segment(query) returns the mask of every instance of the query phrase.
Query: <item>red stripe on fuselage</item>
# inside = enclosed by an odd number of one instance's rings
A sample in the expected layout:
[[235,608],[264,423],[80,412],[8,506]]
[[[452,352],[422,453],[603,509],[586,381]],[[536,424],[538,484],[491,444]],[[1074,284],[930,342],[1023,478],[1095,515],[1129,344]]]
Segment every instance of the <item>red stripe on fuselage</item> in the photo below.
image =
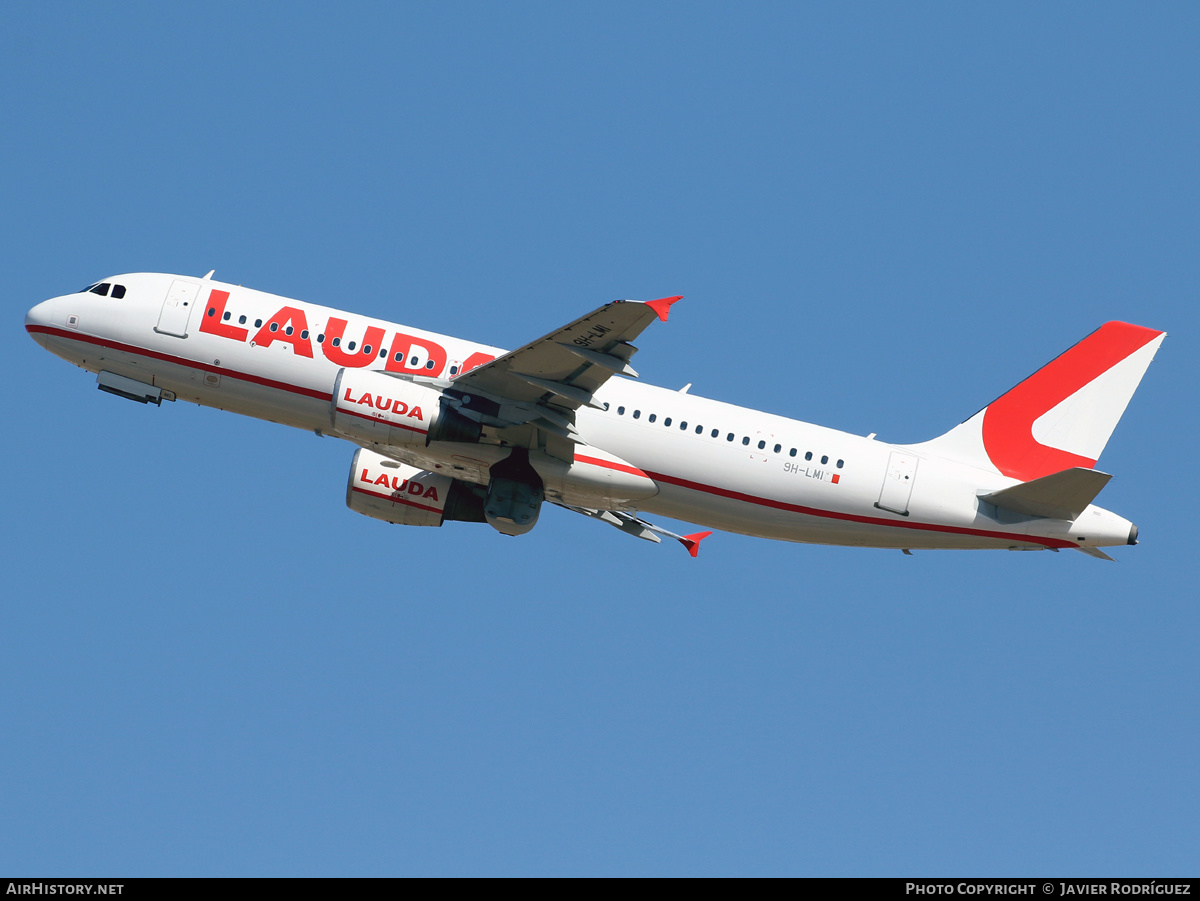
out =
[[[797,505],[729,490],[663,474],[629,468],[636,473],[655,480],[700,492],[753,504],[821,518],[827,518],[902,529],[913,529],[974,536],[1000,540],[1042,544],[1047,547],[1075,547],[1070,541],[1019,534],[913,522],[897,522]],[[51,327],[26,325],[27,331],[42,333],[219,374],[271,388],[327,401],[332,401],[332,394],[233,370],[75,332]],[[587,462],[616,469],[619,465],[589,457]],[[390,500],[394,499],[371,492],[366,492]]]
[[654,472],[646,472],[654,480],[704,493],[740,501],[751,504],[817,517],[887,527],[968,535],[1008,541],[1016,541],[1041,544],[1047,547],[1074,547],[1074,543],[1064,540],[998,531],[979,530],[962,527],[916,522],[898,522],[854,514],[819,509],[756,496]]
[[332,394],[218,366],[207,364],[181,357],[71,331],[51,327],[26,325],[26,330],[31,333],[37,332],[162,361],[204,371],[228,376],[236,379],[325,401],[332,401]]

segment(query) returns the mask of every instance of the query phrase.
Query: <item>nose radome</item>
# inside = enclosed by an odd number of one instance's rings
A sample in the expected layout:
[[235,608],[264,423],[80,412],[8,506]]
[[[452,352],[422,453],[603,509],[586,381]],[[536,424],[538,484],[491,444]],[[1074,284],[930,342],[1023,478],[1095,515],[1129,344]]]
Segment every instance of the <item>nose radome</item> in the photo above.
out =
[[25,319],[25,324],[27,331],[31,331],[32,327],[41,326],[47,326],[52,324],[57,298],[44,301],[36,305],[27,312]]

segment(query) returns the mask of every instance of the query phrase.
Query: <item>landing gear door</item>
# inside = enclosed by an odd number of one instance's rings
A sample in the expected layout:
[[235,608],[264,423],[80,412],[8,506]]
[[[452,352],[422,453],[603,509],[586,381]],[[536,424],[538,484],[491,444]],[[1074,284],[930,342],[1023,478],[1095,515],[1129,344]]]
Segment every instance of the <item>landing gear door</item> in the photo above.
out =
[[875,506],[879,508],[907,516],[909,503],[919,458],[915,455],[901,452],[891,452],[887,470],[879,499]]
[[200,286],[195,283],[177,280],[172,285],[164,302],[155,331],[163,334],[186,338],[189,318],[194,307]]

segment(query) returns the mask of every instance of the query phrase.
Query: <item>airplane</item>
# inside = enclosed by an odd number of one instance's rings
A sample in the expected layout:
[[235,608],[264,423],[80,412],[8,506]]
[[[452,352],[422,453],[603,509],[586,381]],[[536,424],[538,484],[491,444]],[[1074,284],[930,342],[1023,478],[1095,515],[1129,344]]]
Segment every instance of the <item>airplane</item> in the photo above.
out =
[[[633,341],[654,321],[666,321],[677,296],[645,301],[616,300],[511,351],[216,281],[212,270],[203,277],[150,273],[120,274],[32,307],[25,328],[41,347],[96,375],[99,389],[143,404],[183,400],[335,436],[355,445],[345,499],[352,511],[394,524],[437,527],[448,521],[483,523],[510,537],[529,532],[547,501],[648,541],[678,540],[694,558],[712,529],[803,543],[900,549],[1076,550],[1111,561],[1102,548],[1138,543],[1136,525],[1092,503],[1111,477],[1094,466],[1166,333],[1122,322],[1109,322],[941,437],[915,444],[893,444],[759,411],[635,381]],[[681,536],[647,520],[647,514],[695,523],[707,530]]]

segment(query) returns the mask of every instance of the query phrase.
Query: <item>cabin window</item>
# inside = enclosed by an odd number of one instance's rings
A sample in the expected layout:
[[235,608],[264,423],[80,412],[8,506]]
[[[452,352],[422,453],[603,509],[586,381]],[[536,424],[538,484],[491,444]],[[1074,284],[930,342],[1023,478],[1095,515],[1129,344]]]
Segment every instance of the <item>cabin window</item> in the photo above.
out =
[[703,427],[699,425],[695,427],[695,432],[697,435],[701,435],[703,431]]
[[805,455],[805,460],[807,461],[811,461],[813,456],[812,452],[806,452]]
[[216,311],[216,307],[210,307],[207,312],[207,316],[210,318],[214,316]]
[[617,410],[619,416],[620,415],[624,415],[625,411],[625,407],[623,406],[619,406]]
[[836,462],[837,469],[838,468],[843,468],[844,462],[844,460],[840,459]]
[[634,419],[636,419],[640,418],[640,410],[635,410],[632,415]]
[[782,448],[780,444],[776,444],[774,447],[774,453],[777,453],[776,454],[780,453]]
[[354,351],[356,346],[356,342],[352,340],[352,341],[348,342],[347,347],[348,351]]
[[418,362],[418,357],[415,355],[410,358],[409,365],[412,366],[416,366]]
[[760,440],[757,446],[760,450],[765,448],[766,444],[765,440]]
[[334,337],[331,342],[332,346],[337,347],[339,346],[341,341],[340,337]]
[[373,349],[371,345],[368,344],[363,346],[363,351],[362,351],[364,355],[370,355]]
[[715,438],[719,437],[719,430],[717,429],[713,429],[711,433],[711,438]]
[[733,442],[734,438],[735,437],[733,433],[728,433],[727,435],[727,439],[725,439],[729,442]]
[[824,465],[828,463],[829,459],[828,455],[823,455],[821,458],[821,464]]
[[244,315],[240,315],[238,320],[239,324],[245,324],[248,318]]
[[686,430],[687,428],[687,422],[685,421],[681,421],[680,425],[680,429],[682,430]]
[[118,299],[122,299],[126,294],[126,288],[122,285],[113,285],[111,293],[111,297]]
[[[609,403],[605,402],[603,406],[605,411],[609,411]],[[432,364],[431,362],[430,366],[431,368]]]
[[262,324],[262,320],[260,319],[256,319],[254,325],[255,328],[261,328]]
[[322,344],[323,343],[325,339],[325,335],[323,334],[319,334],[317,338],[317,342],[318,344]]
[[290,325],[285,328],[285,335],[290,336],[293,334],[294,330],[293,326]]
[[270,325],[270,331],[273,333],[279,331],[279,324],[276,322],[272,322]]
[[648,415],[648,421],[652,423],[656,421],[656,414],[652,413]]
[[793,447],[794,448],[791,448],[789,452],[789,456],[794,457],[797,455],[797,449]]
[[430,360],[426,362],[425,368],[428,370],[434,369],[435,365],[434,360]]
[[453,364],[450,368],[450,375],[453,376],[457,374],[458,370],[458,366]]
[[670,417],[666,417],[664,421],[664,426],[668,427],[670,426],[672,421]]
[[231,317],[231,312],[227,311],[223,313],[223,318],[222,316],[223,321],[228,321]]
[[307,340],[309,337],[309,331],[306,329],[302,330],[300,335],[302,340]]
[[742,442],[744,446],[748,446],[750,442],[750,438],[748,436],[744,436]]

